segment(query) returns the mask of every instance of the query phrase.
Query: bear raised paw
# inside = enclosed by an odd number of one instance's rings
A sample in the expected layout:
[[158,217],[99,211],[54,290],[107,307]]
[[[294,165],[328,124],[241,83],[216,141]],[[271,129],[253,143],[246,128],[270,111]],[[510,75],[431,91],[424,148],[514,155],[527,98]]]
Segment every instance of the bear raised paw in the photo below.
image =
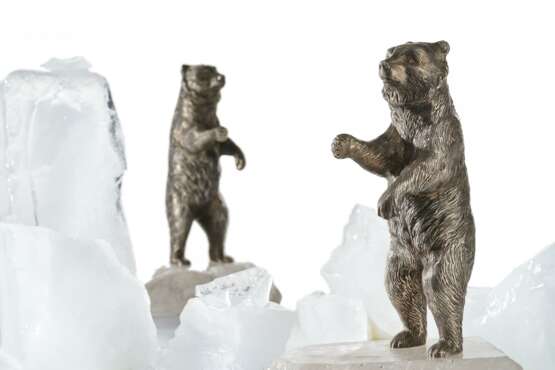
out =
[[411,347],[426,344],[426,305],[431,309],[440,334],[439,342],[431,346],[428,353],[430,357],[443,357],[463,350],[462,323],[466,291],[473,265],[475,250],[475,229],[470,204],[470,192],[465,162],[462,130],[447,85],[448,66],[446,59],[450,47],[446,41],[434,43],[407,43],[389,49],[385,59],[380,63],[379,74],[384,84],[382,92],[391,110],[391,124],[384,134],[371,141],[364,141],[347,134],[338,135],[332,145],[332,152],[336,158],[351,158],[363,168],[388,180],[388,187],[378,201],[378,215],[388,220],[391,237],[391,243],[386,272],[386,290],[406,329],[396,335],[390,343],[393,348]]

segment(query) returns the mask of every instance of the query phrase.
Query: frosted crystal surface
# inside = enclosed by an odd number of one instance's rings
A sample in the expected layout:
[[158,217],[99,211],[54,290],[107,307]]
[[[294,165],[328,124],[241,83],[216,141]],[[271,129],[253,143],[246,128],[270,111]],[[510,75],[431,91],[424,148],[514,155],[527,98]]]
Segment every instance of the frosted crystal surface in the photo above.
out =
[[[207,370],[260,370],[266,368],[284,352],[287,340],[295,318],[294,313],[268,300],[272,281],[264,270],[256,268],[247,273],[240,272],[215,280],[199,290],[202,294],[202,298],[194,298],[189,300],[180,317],[181,324],[176,331],[175,336],[162,351],[157,369],[164,370],[198,369]],[[231,291],[225,294],[221,291],[226,287]],[[263,300],[260,293],[264,291],[267,295]],[[222,301],[221,297],[227,297]]]
[[[465,336],[479,336],[489,341],[518,362],[526,369],[543,370],[555,369],[555,322],[552,317],[555,310],[555,245],[552,245],[530,260],[517,268],[497,286],[492,288],[469,287],[467,294],[463,327]],[[333,251],[331,258],[322,269],[322,274],[328,283],[333,294],[363,300],[370,320],[370,337],[374,339],[389,338],[401,329],[401,323],[387,296],[384,285],[384,275],[387,251],[389,250],[389,237],[387,225],[371,208],[356,206],[345,229],[343,243]],[[428,338],[438,337],[437,329],[433,319],[429,314],[428,321]]]
[[21,367],[18,362],[6,354],[1,350],[0,351],[0,369],[3,370],[22,370]]
[[475,304],[470,305],[475,312],[471,313],[466,309],[464,331],[466,335],[478,335],[490,341],[522,365],[524,369],[545,370],[555,369],[555,321],[553,317],[555,310],[555,244],[545,249],[535,257],[518,267],[501,282],[486,294],[488,290],[482,290],[481,294],[474,293]]
[[80,57],[67,60],[52,60],[44,65],[51,71],[17,71],[10,74],[0,85],[1,140],[0,161],[0,220],[10,222],[48,227],[64,234],[86,240],[105,239],[113,248],[119,260],[134,273],[135,265],[126,223],[120,203],[120,189],[122,176],[126,167],[121,129],[107,81],[103,76],[87,71],[90,65]]
[[386,294],[384,283],[386,257],[389,250],[389,233],[387,224],[383,219],[379,218],[374,210],[357,204],[353,210],[348,223],[345,227],[342,244],[332,252],[330,259],[322,268],[321,273],[329,286],[331,293],[359,300],[364,303],[370,321],[371,335],[373,339],[388,338],[397,333],[401,327],[400,321]]
[[210,304],[210,305],[227,307],[234,306],[238,304],[249,304],[257,306],[265,306],[269,301],[270,293],[272,286],[272,278],[265,269],[255,267],[216,279],[209,283],[196,286],[196,296]]
[[311,345],[319,344],[364,341],[368,339],[368,320],[364,305],[361,301],[332,294],[328,295],[321,292],[316,292],[305,297],[297,302],[296,312],[297,318],[287,345],[288,350],[295,348]]
[[0,279],[2,343],[2,350],[17,360],[25,370],[147,370],[153,365],[156,354],[156,331],[150,315],[148,297],[144,286],[118,261],[112,248],[104,241],[84,241],[67,237],[48,228],[1,223],[0,228]]

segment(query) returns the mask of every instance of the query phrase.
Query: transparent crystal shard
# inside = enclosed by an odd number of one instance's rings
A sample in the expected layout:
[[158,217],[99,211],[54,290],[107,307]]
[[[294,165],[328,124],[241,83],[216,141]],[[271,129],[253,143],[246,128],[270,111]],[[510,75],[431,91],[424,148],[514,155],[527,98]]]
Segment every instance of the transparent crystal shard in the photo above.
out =
[[9,188],[9,182],[8,169],[10,164],[6,161],[7,147],[7,142],[5,114],[4,93],[3,89],[0,88],[0,219],[7,219],[11,213],[11,204]]
[[266,368],[284,352],[287,339],[295,318],[294,313],[276,304],[269,301],[269,292],[273,281],[263,269],[254,268],[217,279],[206,285],[204,289],[200,288],[201,298],[194,298],[189,300],[180,317],[181,324],[176,331],[175,336],[162,351],[157,368],[159,370],[201,369],[206,370],[260,370]]
[[362,301],[366,308],[370,323],[371,334],[374,339],[389,338],[401,329],[401,323],[389,300],[384,286],[385,266],[390,240],[387,223],[377,215],[373,209],[358,205],[353,210],[348,223],[344,229],[343,243],[333,251],[331,257],[321,270],[322,275],[329,285],[332,294],[348,297]]
[[89,64],[79,57],[68,60],[52,60],[44,65],[51,71],[17,71],[10,74],[0,86],[2,132],[0,136],[1,141],[0,200],[0,217],[3,221],[48,227],[65,234],[83,239],[104,239],[112,246],[119,260],[134,273],[135,265],[126,223],[120,203],[121,179],[126,167],[121,129],[106,79],[99,75],[88,71]]
[[150,315],[148,297],[144,286],[118,261],[112,248],[104,241],[85,241],[67,237],[48,228],[1,223],[0,228],[0,287],[2,350],[19,362],[25,370],[113,370],[117,369],[138,370],[149,370],[154,363],[157,345],[155,328]]
[[530,260],[517,268],[505,278],[502,282],[492,289],[482,291],[483,295],[475,297],[476,304],[471,305],[475,313],[469,314],[468,307],[465,312],[465,335],[478,335],[490,341],[517,361],[526,369],[543,370],[555,369],[555,322],[552,317],[555,312],[555,244],[547,248]]
[[226,306],[228,307],[243,303],[259,306],[264,306],[269,302],[270,292],[272,288],[272,278],[267,271],[261,268],[256,267],[218,278],[209,283],[196,286],[196,296],[212,305]]
[[287,345],[288,350],[309,345],[333,343],[338,343],[364,341],[368,339],[368,320],[364,305],[361,301],[336,295],[327,295],[321,292],[316,292],[305,297],[298,302],[296,311],[297,319]]
[[3,370],[22,370],[20,364],[14,359],[6,354],[1,350],[0,351],[0,369]]

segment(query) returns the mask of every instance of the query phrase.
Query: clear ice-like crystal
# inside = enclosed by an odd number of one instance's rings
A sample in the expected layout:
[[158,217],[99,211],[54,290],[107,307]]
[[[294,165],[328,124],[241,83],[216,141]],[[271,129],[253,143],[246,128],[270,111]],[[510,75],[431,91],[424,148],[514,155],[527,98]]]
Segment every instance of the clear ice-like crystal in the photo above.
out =
[[3,370],[22,370],[21,367],[18,362],[6,354],[1,350],[0,351],[0,369]]
[[297,318],[287,345],[287,350],[317,344],[338,343],[364,341],[368,339],[368,318],[363,303],[357,300],[332,294],[328,295],[321,292],[315,292],[305,297],[297,302],[296,312]]
[[[489,291],[473,292],[474,301],[465,311],[464,335],[481,336],[494,344],[522,365],[524,369],[543,370],[550,370],[555,369],[555,321],[553,317],[555,310],[555,244],[544,250],[536,256],[514,270],[499,284]],[[469,307],[474,311],[469,313]]]
[[156,331],[150,315],[148,296],[144,287],[117,259],[113,249],[104,241],[85,241],[67,237],[58,232],[42,227],[0,223],[0,287],[2,350],[20,363],[25,370],[150,370],[156,357]]
[[[269,300],[269,294],[273,281],[264,270],[255,268],[214,280],[198,291],[203,293],[201,298],[190,299],[180,317],[181,324],[176,331],[175,336],[162,351],[157,369],[164,370],[200,369],[205,370],[260,370],[266,368],[284,352],[287,340],[296,315]],[[266,292],[266,297],[262,297],[262,292]]]
[[329,285],[331,293],[359,300],[364,303],[370,321],[371,337],[375,339],[382,339],[389,338],[401,329],[401,323],[389,300],[384,285],[385,265],[390,239],[387,224],[383,219],[379,218],[375,211],[362,205],[357,205],[350,216],[349,223],[345,226],[342,244],[332,252],[331,257],[321,270],[322,275]]
[[113,248],[119,260],[134,273],[135,265],[126,223],[120,203],[120,189],[122,176],[126,167],[121,129],[107,81],[103,76],[87,71],[90,66],[82,57],[66,60],[53,59],[43,66],[51,71],[17,71],[10,74],[0,85],[0,221],[48,227],[64,234],[86,240],[105,239]]
[[265,269],[255,267],[216,279],[209,283],[196,286],[196,290],[195,295],[204,301],[214,306],[230,307],[239,304],[248,304],[256,306],[265,306],[269,301],[270,293],[272,286],[272,278]]

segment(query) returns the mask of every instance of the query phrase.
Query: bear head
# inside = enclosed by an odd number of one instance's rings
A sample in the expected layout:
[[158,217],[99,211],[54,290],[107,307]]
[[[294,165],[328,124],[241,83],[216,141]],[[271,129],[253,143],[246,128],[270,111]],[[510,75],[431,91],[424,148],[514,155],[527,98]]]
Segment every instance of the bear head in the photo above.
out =
[[379,74],[384,84],[382,92],[385,100],[391,105],[398,106],[425,103],[430,100],[436,90],[444,84],[448,73],[448,68],[446,57],[449,51],[449,45],[445,40],[433,43],[414,43],[410,42],[388,49],[385,59],[380,63]]
[[220,90],[225,86],[225,76],[219,73],[214,66],[204,65],[182,65],[182,82],[184,87],[189,91],[200,97],[209,98],[214,98],[219,97]]

